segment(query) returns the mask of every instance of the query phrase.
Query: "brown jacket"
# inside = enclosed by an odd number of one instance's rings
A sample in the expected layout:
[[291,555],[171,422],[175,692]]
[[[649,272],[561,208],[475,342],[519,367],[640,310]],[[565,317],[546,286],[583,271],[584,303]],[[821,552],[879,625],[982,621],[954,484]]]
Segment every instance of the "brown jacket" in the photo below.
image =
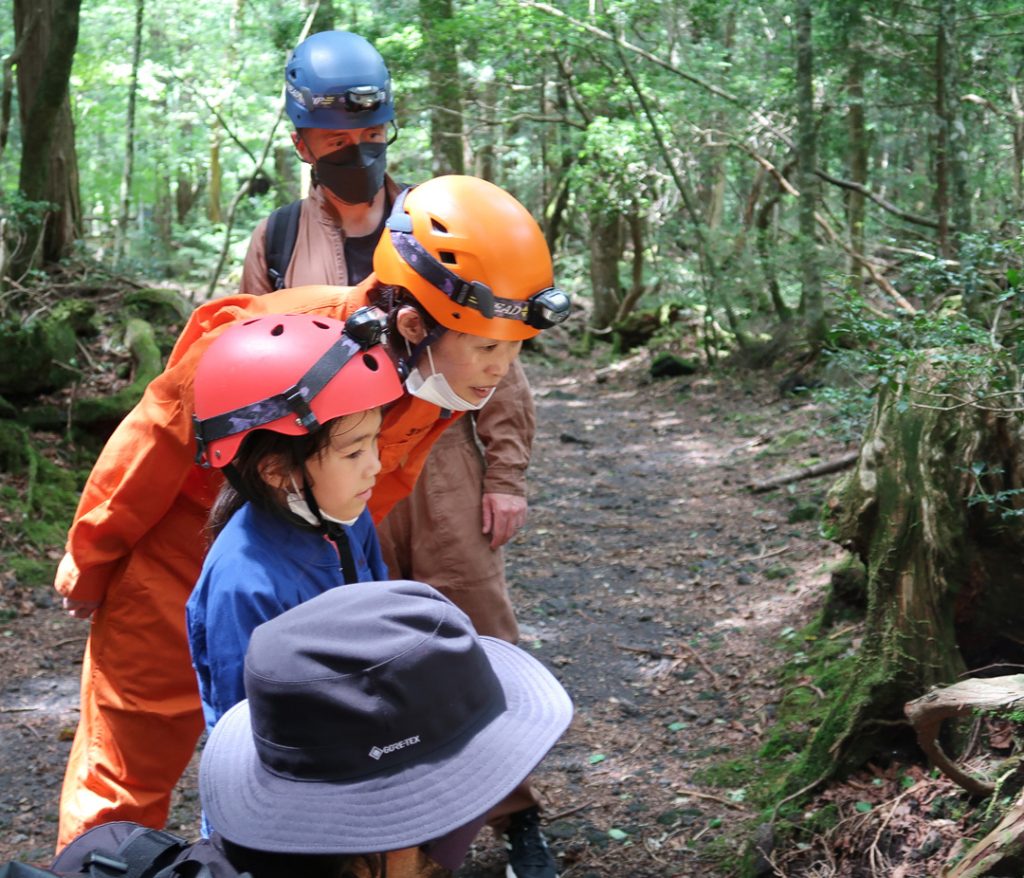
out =
[[[320,186],[313,186],[303,201],[294,249],[284,279],[284,288],[312,285],[350,286],[345,259],[345,236],[334,215]],[[273,291],[273,287],[267,273],[266,236],[268,217],[259,222],[252,235],[244,263],[239,289],[240,293],[259,295]],[[385,184],[389,201],[393,202],[403,187],[387,176]]]

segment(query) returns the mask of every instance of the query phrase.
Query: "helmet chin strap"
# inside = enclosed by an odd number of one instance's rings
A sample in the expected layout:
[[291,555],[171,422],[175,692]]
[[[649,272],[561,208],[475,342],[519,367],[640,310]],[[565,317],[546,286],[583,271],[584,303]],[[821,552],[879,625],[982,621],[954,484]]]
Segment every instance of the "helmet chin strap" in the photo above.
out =
[[408,339],[404,339],[408,356],[401,361],[400,370],[403,380],[416,368],[420,358],[430,345],[437,341],[447,332],[447,328],[439,323],[429,330],[423,338],[412,347]]
[[309,509],[320,523],[320,531],[334,544],[339,556],[341,570],[346,585],[359,581],[357,570],[348,537],[341,524],[324,518],[311,488],[309,479],[303,467],[303,476],[302,493]]

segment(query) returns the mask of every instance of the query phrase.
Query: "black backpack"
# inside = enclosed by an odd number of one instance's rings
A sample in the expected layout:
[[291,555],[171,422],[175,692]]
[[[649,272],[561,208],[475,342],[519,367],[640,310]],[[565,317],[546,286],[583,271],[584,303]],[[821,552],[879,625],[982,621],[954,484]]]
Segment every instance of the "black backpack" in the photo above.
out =
[[298,200],[276,209],[270,214],[265,231],[265,244],[267,272],[273,290],[283,289],[285,285],[284,279],[295,245],[302,205],[302,201]]
[[0,868],[0,878],[42,878],[46,876],[88,876],[92,878],[249,878],[249,873],[238,873],[214,844],[207,840],[193,844],[174,834],[141,826],[130,822],[114,822],[96,827],[79,836],[66,846],[48,870],[21,863],[10,863]]

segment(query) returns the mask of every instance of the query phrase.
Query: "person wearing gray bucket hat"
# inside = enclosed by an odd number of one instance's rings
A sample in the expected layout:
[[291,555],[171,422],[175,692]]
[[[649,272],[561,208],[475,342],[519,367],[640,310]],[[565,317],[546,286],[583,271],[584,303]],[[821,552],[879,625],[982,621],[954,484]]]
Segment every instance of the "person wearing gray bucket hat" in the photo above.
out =
[[530,773],[566,730],[574,711],[568,694],[543,664],[510,643],[477,634],[468,617],[432,586],[410,581],[356,583],[332,589],[256,627],[245,658],[246,699],[229,710],[215,727],[202,754],[199,781],[201,802],[217,830],[195,843],[136,822],[118,821],[96,826],[69,841],[48,870],[18,864],[0,865],[0,875],[113,875],[128,878],[440,878],[457,870],[489,810]]
[[446,868],[455,869],[488,811],[524,779],[562,735],[572,717],[572,704],[565,690],[543,665],[518,647],[496,639],[477,635],[466,615],[432,587],[413,581],[350,584],[314,598],[255,628],[245,660],[246,699],[228,711],[216,725],[202,754],[199,795],[212,825],[232,849],[283,855],[354,855],[422,847]]

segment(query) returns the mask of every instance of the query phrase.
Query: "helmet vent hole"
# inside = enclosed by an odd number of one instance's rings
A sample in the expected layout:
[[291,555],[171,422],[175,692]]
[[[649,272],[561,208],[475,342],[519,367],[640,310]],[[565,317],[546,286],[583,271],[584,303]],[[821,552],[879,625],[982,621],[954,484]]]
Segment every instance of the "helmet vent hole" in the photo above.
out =
[[448,230],[446,226],[440,222],[435,218],[431,217],[431,223],[433,231],[442,234],[448,234]]
[[374,356],[365,353],[362,358],[364,364],[369,371],[374,372],[379,371],[379,364],[377,360]]
[[278,324],[271,330],[270,334],[275,337],[284,334],[284,327],[282,324]]
[[319,321],[314,320],[313,323],[315,326],[321,329],[329,329],[329,326]]
[[452,265],[457,265],[457,259],[454,253],[449,251],[441,251],[439,254],[441,263]]
[[456,312],[452,312],[451,316],[455,319],[457,320],[461,319],[461,314]]

